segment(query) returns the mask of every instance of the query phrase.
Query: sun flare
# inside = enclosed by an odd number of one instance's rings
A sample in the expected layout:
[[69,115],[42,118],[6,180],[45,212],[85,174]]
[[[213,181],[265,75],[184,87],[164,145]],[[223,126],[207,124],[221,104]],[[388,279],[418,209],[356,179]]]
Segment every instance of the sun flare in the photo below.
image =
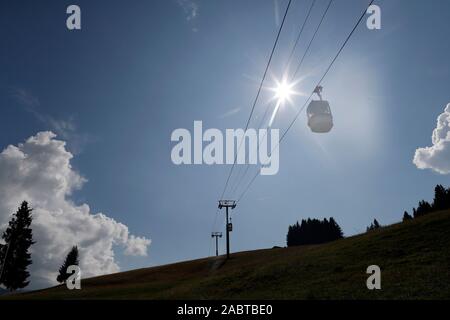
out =
[[296,93],[295,92],[292,88],[293,88],[294,84],[290,84],[284,80],[282,82],[278,82],[276,87],[274,91],[275,91],[275,98],[281,103],[287,101],[285,100],[290,100],[291,96]]

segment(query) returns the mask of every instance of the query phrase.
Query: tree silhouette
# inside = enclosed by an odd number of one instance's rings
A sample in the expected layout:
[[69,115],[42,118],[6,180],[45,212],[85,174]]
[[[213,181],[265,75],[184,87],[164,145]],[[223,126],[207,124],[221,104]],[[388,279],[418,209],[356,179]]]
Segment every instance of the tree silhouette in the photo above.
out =
[[413,219],[413,217],[406,211],[405,210],[403,217],[403,222],[408,221]]
[[437,185],[435,188],[435,194],[432,206],[433,211],[437,211],[441,210],[448,209],[450,208],[450,199],[449,190],[445,189],[442,185]]
[[413,208],[413,217],[415,218],[423,216],[436,211],[445,210],[450,209],[450,188],[446,188],[439,184],[434,188],[434,198],[431,204],[424,200],[420,201],[417,208]]
[[66,258],[63,264],[59,269],[59,273],[57,277],[57,281],[60,283],[64,283],[70,275],[71,274],[67,274],[67,270],[69,266],[74,265],[79,265],[78,254],[78,250],[77,246],[73,246],[71,250],[66,257]]
[[415,209],[414,215],[414,219],[415,218],[431,213],[433,210],[433,208],[427,201],[423,200],[419,202],[417,209]]
[[343,233],[340,227],[333,218],[323,220],[313,219],[308,218],[307,220],[302,220],[300,225],[298,221],[293,225],[288,227],[287,240],[287,246],[293,246],[311,244],[318,244],[336,240],[342,238],[343,238]]
[[374,228],[376,229],[380,228],[380,225],[376,219],[374,219]]
[[32,239],[32,230],[30,227],[32,220],[32,209],[28,207],[28,203],[24,200],[9,222],[9,226],[3,234],[2,237],[5,243],[1,248],[0,253],[1,268],[0,271],[0,284],[2,284],[11,291],[17,289],[26,287],[30,282],[26,280],[30,275],[27,268],[32,262],[30,253],[28,251],[30,246],[34,243]]
[[377,220],[375,218],[372,224],[371,222],[371,225],[366,228],[367,233],[369,231],[370,231],[378,229],[381,227]]

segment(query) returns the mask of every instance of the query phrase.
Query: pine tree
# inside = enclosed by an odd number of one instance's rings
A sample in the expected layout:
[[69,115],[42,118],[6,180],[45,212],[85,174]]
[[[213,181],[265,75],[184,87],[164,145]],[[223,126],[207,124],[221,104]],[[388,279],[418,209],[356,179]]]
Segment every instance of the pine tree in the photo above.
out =
[[373,223],[374,225],[374,229],[376,229],[380,228],[380,225],[376,219],[375,218]]
[[437,185],[435,188],[435,194],[432,206],[432,209],[435,211],[449,209],[448,192],[448,190],[441,185]]
[[381,227],[377,220],[375,218],[372,224],[371,222],[371,225],[366,228],[366,232],[367,232],[378,229]]
[[414,218],[426,215],[433,211],[432,207],[427,201],[423,200],[419,202],[418,207],[415,212],[414,214]]
[[32,220],[32,209],[28,207],[28,203],[24,201],[13,216],[9,223],[8,227],[2,236],[5,243],[2,247],[0,256],[2,268],[0,270],[0,283],[10,290],[14,290],[26,287],[30,283],[27,280],[30,274],[27,270],[27,268],[32,262],[30,253],[28,251],[30,246],[34,243],[32,239],[32,230],[30,227]]
[[344,235],[342,229],[337,223],[334,219],[333,217],[330,217],[329,223],[331,224],[331,229],[332,239],[339,239],[343,238]]
[[408,221],[413,219],[413,217],[406,211],[405,210],[403,218],[403,222]]
[[59,273],[56,280],[60,283],[64,283],[70,275],[71,274],[67,274],[67,270],[69,266],[74,265],[79,265],[78,254],[78,250],[77,246],[73,246],[71,250],[68,254],[63,264],[59,269]]

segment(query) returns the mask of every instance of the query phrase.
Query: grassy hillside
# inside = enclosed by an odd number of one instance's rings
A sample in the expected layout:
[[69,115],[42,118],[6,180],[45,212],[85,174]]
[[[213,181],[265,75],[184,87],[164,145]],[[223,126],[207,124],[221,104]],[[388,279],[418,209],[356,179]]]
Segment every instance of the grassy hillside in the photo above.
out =
[[[231,259],[225,262],[222,257],[196,260],[169,265],[131,271],[83,280],[81,290],[69,290],[61,286],[39,291],[16,295],[15,298],[50,299],[121,299],[125,298],[140,299],[174,299],[178,298],[197,299],[273,299],[450,299],[450,210],[426,216],[406,223],[394,225],[365,234],[322,245],[252,251],[233,254]],[[382,268],[382,290],[369,291],[366,287],[366,268],[374,263]]]

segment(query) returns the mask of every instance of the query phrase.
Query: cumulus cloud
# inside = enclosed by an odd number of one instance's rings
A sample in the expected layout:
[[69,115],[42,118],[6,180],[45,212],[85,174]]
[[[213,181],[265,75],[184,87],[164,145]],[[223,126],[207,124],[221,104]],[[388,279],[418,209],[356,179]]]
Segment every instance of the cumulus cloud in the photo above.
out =
[[127,226],[101,213],[92,213],[87,204],[76,205],[70,198],[71,194],[82,187],[86,180],[71,167],[72,154],[66,150],[66,142],[56,139],[55,133],[47,131],[38,133],[17,146],[10,145],[0,153],[0,230],[4,230],[12,214],[23,200],[27,200],[33,208],[33,236],[36,242],[32,247],[31,284],[32,289],[55,284],[55,280],[58,269],[70,249],[74,245],[78,245],[80,253],[80,265],[83,277],[92,276],[116,272],[120,270],[115,258],[113,249],[117,246],[124,248],[124,254],[146,256],[150,240],[143,237],[137,237],[130,234]]
[[442,114],[440,114],[437,120],[437,125],[432,134],[432,146],[417,149],[414,156],[413,163],[420,169],[430,169],[441,174],[450,174],[450,103],[449,103]]

